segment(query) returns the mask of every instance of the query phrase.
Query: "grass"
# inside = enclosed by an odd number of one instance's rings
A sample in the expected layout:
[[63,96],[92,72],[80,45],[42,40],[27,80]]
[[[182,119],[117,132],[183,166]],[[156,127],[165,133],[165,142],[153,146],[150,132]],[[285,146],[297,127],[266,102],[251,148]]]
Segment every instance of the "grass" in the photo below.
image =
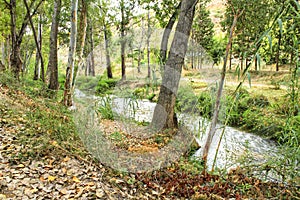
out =
[[[10,101],[11,107],[2,107],[6,104],[1,104],[2,108],[8,112],[15,113],[7,119],[11,123],[15,123],[19,121],[15,119],[23,119],[24,128],[18,136],[20,142],[27,148],[23,155],[24,160],[28,156],[38,157],[53,151],[53,143],[65,148],[66,150],[80,154],[82,154],[84,151],[79,150],[82,146],[81,142],[79,138],[72,118],[72,114],[60,101],[62,98],[62,91],[58,91],[55,96],[50,96],[44,88],[48,88],[40,81],[33,81],[30,79],[25,78],[18,82],[8,74],[0,74],[0,79],[2,87],[6,87],[9,92],[5,96],[6,101]],[[17,116],[24,116],[21,118]]]

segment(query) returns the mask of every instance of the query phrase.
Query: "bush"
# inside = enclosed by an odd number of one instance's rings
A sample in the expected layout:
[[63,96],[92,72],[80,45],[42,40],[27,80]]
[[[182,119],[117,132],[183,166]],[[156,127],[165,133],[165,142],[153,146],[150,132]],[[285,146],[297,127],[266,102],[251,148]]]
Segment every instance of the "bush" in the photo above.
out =
[[96,88],[96,93],[100,95],[103,94],[110,94],[112,89],[116,86],[118,81],[115,79],[107,79],[100,77],[100,79]]

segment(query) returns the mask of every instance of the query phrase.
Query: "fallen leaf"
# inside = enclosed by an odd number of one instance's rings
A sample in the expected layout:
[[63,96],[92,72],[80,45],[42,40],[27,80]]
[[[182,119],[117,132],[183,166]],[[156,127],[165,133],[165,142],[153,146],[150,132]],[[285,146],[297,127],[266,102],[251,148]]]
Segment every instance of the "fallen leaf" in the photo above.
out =
[[64,195],[66,195],[68,191],[66,188],[62,188],[64,189],[60,190],[60,194],[61,193]]
[[53,176],[48,176],[48,181],[52,182],[53,181],[57,178]]
[[78,183],[82,182],[75,176],[73,176],[72,180],[77,183]]

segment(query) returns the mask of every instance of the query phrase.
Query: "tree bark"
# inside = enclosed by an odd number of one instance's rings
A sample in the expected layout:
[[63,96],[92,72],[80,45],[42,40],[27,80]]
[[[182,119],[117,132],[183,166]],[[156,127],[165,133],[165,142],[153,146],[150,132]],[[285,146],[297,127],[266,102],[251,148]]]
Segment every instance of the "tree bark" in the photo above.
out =
[[66,77],[64,93],[64,99],[63,101],[65,106],[72,106],[73,104],[72,91],[73,89],[72,84],[74,73],[75,51],[76,49],[77,25],[77,16],[78,0],[72,0],[71,17],[71,33],[69,50],[68,63],[68,65],[66,71]]
[[91,60],[90,65],[88,71],[88,75],[91,76],[95,76],[95,66],[94,51],[94,46],[93,31],[93,26],[94,25],[90,24],[90,43],[91,47],[90,58],[90,62]]
[[75,70],[73,80],[73,85],[74,87],[76,77],[78,72],[78,69],[82,69],[84,65],[83,58],[83,53],[85,45],[87,28],[87,18],[88,12],[87,5],[85,0],[81,0],[81,10],[79,19],[80,19],[79,23],[78,40],[77,51],[78,59],[78,63],[75,67]]
[[125,15],[124,4],[124,0],[122,0],[121,3],[121,64],[122,76],[122,80],[126,80],[126,72],[125,55],[126,40],[125,37],[126,33],[125,32]]
[[279,59],[280,55],[280,51],[281,41],[282,35],[281,37],[281,33],[279,30],[278,41],[278,46],[276,56],[276,71],[279,71],[279,67],[280,57]]
[[110,30],[108,30],[108,28],[106,24],[104,24],[104,33],[105,45],[106,61],[107,77],[109,78],[113,78],[112,70],[111,66],[110,51]]
[[195,11],[195,6],[198,1],[196,0],[183,0],[181,4],[181,10],[176,30],[169,54],[169,57],[166,63],[165,70],[163,76],[162,83],[158,100],[157,104],[155,108],[151,125],[155,129],[159,129],[178,128],[178,123],[177,118],[174,110],[175,106],[176,97],[177,93],[182,70],[187,49],[188,42],[190,34]]
[[[39,51],[38,53],[38,48],[37,46],[36,53],[35,68],[34,72],[34,76],[33,80],[39,80],[41,77],[41,73],[40,60]],[[42,16],[41,13],[39,17],[38,28],[38,35],[37,39],[39,48],[41,49],[42,45]]]
[[11,68],[16,78],[19,79],[20,72],[22,71],[22,62],[20,54],[20,48],[21,44],[17,34],[16,25],[16,0],[11,0],[10,3],[10,8],[11,34],[12,49],[11,54],[10,60]]
[[150,40],[151,34],[150,19],[150,11],[148,10],[147,20],[148,22],[147,38],[147,63],[148,69],[147,78],[149,78],[150,80],[151,74],[150,59]]
[[180,2],[176,9],[172,15],[165,28],[164,31],[161,43],[160,51],[161,69],[163,71],[164,66],[166,63],[167,57],[168,43],[171,32],[174,25],[176,21],[182,3]]
[[54,3],[54,9],[52,19],[51,31],[50,34],[49,59],[47,71],[47,76],[46,81],[47,85],[49,82],[48,88],[52,90],[58,90],[59,86],[58,79],[58,64],[57,49],[58,51],[57,43],[58,29],[60,17],[61,5],[61,0],[56,0]]

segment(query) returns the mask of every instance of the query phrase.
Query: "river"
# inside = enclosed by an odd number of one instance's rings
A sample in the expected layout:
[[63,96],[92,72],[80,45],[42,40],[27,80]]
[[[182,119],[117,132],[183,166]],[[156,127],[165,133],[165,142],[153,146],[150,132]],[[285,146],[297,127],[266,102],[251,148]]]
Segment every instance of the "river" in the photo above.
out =
[[[262,165],[270,157],[276,156],[278,150],[276,144],[271,141],[254,134],[238,130],[238,129],[218,124],[216,133],[212,142],[208,157],[208,168],[212,168],[218,144],[219,148],[216,159],[215,168],[226,170],[229,170],[239,165]],[[115,97],[117,96],[108,96],[111,100],[112,108],[116,115],[133,119],[140,122],[151,122],[154,109],[157,104],[146,100],[134,99]],[[207,120],[199,116],[189,115],[191,114],[181,113],[178,117],[181,125],[189,129],[194,134],[199,145],[203,147],[206,140],[207,132],[211,123]],[[97,97],[92,95],[87,95],[79,90],[75,90],[76,103],[84,101],[89,98],[93,102],[102,102],[101,97]],[[201,148],[194,153],[194,158],[201,158],[202,152],[202,148]],[[224,128],[224,134],[219,146],[219,143]]]

